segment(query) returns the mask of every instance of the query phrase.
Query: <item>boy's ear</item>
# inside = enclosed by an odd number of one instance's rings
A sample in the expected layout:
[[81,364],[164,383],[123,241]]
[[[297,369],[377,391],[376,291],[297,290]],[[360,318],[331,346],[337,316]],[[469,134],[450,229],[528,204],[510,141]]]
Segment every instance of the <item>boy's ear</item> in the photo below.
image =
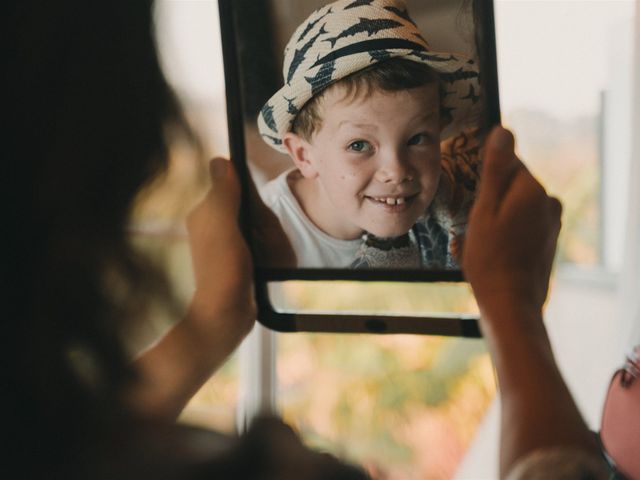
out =
[[283,144],[289,154],[295,165],[300,171],[305,178],[314,178],[318,175],[310,150],[310,144],[303,138],[299,135],[293,132],[288,132],[283,135]]

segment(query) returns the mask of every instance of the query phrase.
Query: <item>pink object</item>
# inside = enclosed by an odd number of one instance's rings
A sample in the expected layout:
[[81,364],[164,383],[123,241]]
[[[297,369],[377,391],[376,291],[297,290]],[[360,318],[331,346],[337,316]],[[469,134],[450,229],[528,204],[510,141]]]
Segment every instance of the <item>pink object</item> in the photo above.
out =
[[607,454],[613,461],[618,471],[630,480],[640,480],[640,346],[636,346],[624,367],[616,371],[610,384],[605,402],[602,419],[600,435],[602,443]]

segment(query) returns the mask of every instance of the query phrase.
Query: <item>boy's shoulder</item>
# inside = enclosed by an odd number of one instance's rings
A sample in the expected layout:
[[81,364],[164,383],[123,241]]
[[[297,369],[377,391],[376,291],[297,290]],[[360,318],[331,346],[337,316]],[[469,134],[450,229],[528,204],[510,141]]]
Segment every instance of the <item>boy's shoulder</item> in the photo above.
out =
[[303,229],[313,229],[308,225],[311,223],[294,192],[291,184],[302,176],[298,169],[294,167],[283,172],[259,188],[259,193],[263,202],[281,221],[284,225],[296,225],[296,230]]
[[267,182],[258,189],[263,202],[269,207],[273,209],[274,206],[286,199],[294,198],[288,182],[291,175],[295,175],[297,168],[292,168],[283,172],[271,180]]

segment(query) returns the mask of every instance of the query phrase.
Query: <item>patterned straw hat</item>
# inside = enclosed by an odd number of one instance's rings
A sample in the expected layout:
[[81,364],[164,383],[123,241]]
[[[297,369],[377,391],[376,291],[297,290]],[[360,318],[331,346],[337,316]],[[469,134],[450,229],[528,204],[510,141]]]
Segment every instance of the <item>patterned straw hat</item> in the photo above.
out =
[[291,129],[294,118],[307,101],[334,82],[378,62],[394,57],[400,57],[427,65],[437,72],[447,89],[440,108],[453,118],[442,135],[450,135],[452,128],[464,128],[474,107],[479,99],[478,71],[472,59],[460,54],[433,51],[428,44],[409,15],[403,0],[338,0],[315,11],[296,29],[286,47],[283,69],[284,86],[269,99],[258,116],[258,125],[261,136],[272,147],[282,152],[286,152],[282,144],[282,136]]

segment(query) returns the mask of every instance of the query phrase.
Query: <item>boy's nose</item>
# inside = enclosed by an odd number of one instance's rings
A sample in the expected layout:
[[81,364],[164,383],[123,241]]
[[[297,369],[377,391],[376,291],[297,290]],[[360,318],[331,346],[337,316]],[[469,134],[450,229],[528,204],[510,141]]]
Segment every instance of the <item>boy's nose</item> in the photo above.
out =
[[406,158],[399,152],[393,152],[381,159],[381,163],[376,174],[376,180],[382,183],[388,183],[399,184],[413,179],[413,173],[410,165]]

